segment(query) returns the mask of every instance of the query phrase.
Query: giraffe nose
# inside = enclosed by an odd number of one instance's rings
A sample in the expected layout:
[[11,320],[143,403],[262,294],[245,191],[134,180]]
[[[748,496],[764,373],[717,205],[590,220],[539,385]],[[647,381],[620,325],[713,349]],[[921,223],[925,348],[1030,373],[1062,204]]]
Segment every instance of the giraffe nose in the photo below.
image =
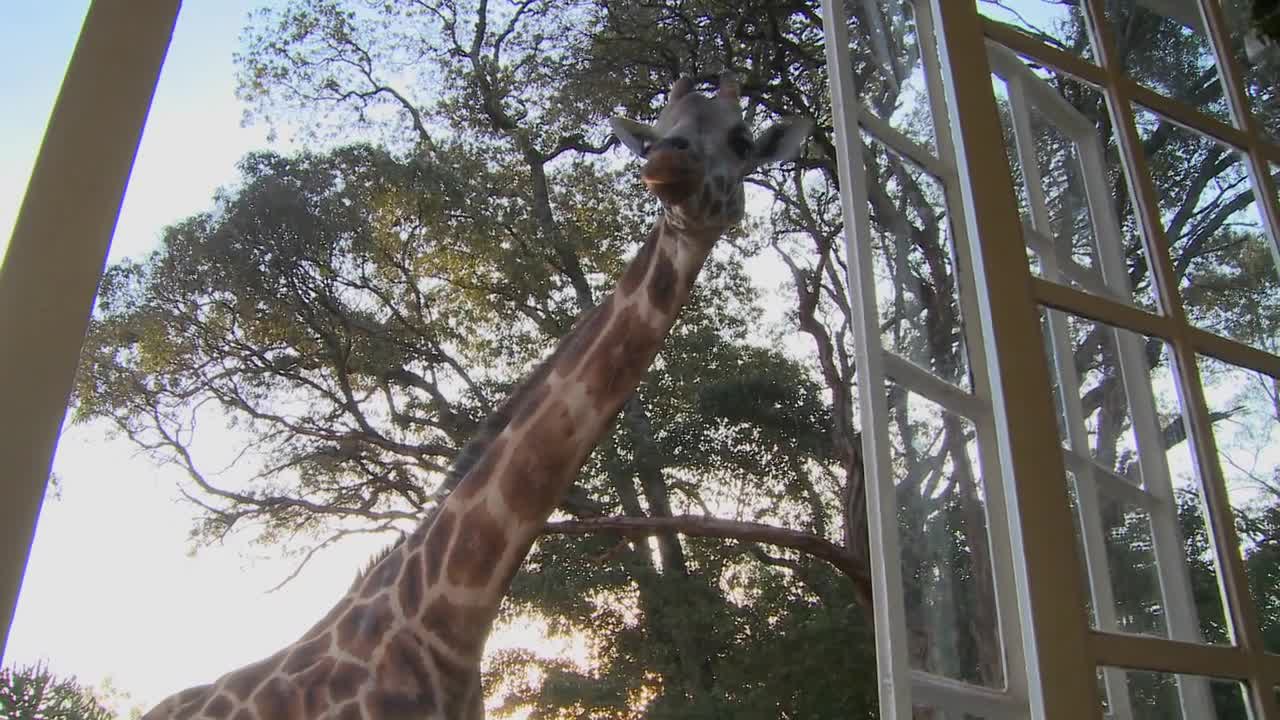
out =
[[[641,178],[649,189],[662,200],[668,203],[678,203],[686,199],[695,192],[702,180],[701,167],[687,151],[689,142],[679,138],[663,139],[655,144],[646,157],[646,162],[641,171]],[[682,143],[683,147],[677,147],[677,143]]]

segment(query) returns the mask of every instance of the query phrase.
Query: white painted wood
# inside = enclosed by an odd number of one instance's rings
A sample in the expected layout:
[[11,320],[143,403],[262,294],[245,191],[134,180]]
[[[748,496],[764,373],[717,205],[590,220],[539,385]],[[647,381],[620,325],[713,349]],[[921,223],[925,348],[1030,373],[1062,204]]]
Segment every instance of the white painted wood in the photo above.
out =
[[979,19],[974,4],[935,0],[930,4],[940,28],[940,58],[951,131],[955,140],[964,222],[974,239],[967,247],[981,323],[1000,463],[1007,485],[1009,536],[1025,653],[1030,714],[1033,718],[1099,718],[1101,714],[1093,665],[1085,643],[1088,625],[1079,573],[1062,571],[1077,564],[1074,543],[1062,541],[1073,535],[1054,409],[1048,395],[1049,373],[1044,356],[1020,221],[1007,166],[991,157],[1003,143]]
[[875,290],[869,211],[865,185],[866,176],[861,138],[858,129],[859,105],[852,75],[846,17],[842,0],[823,0],[823,16],[827,61],[832,74],[830,83],[842,205],[850,303],[856,310],[853,317],[853,334],[859,374],[859,399],[872,577],[880,715],[885,720],[910,720],[913,716],[897,522],[897,514],[887,422],[888,413]]

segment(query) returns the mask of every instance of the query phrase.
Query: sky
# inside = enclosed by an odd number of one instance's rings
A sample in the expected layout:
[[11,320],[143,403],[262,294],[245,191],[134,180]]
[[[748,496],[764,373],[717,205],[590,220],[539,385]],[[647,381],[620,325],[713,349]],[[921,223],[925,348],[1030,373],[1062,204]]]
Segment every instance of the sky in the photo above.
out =
[[[224,672],[267,655],[298,637],[341,596],[357,571],[386,539],[357,538],[320,554],[297,579],[278,592],[266,594],[294,568],[272,548],[251,547],[238,540],[188,556],[192,513],[177,497],[178,473],[140,456],[126,439],[110,439],[102,426],[72,427],[64,432],[54,464],[58,493],[45,501],[4,660],[6,665],[44,660],[57,672],[95,686],[107,677],[132,696],[128,704],[148,707],[173,691],[212,680]],[[234,164],[246,151],[267,147],[265,128],[241,128],[231,55],[250,3],[245,0],[189,0],[184,6],[150,114],[112,246],[111,262],[152,250],[164,225],[208,208],[215,189],[236,179]],[[5,109],[0,115],[0,249],[6,246],[46,122],[89,1],[0,2],[0,49],[7,69],[0,77]]]

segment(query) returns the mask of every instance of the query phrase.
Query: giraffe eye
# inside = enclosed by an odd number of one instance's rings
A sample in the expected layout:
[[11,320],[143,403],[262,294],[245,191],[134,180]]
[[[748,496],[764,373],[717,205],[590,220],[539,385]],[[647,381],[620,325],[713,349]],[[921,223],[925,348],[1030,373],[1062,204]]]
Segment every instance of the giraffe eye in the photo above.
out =
[[729,138],[729,143],[732,150],[736,154],[741,158],[745,158],[751,150],[753,146],[752,139],[745,129],[739,128],[732,133]]

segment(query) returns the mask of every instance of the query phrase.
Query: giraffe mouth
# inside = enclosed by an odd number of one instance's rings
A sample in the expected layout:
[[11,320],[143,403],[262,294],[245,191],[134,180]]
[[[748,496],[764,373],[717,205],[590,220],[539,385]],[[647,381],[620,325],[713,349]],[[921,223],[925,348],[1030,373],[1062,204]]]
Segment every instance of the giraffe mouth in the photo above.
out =
[[651,153],[641,172],[641,178],[649,190],[665,203],[678,204],[690,198],[697,191],[702,179],[700,169],[692,162],[687,153],[674,150],[663,149]]

